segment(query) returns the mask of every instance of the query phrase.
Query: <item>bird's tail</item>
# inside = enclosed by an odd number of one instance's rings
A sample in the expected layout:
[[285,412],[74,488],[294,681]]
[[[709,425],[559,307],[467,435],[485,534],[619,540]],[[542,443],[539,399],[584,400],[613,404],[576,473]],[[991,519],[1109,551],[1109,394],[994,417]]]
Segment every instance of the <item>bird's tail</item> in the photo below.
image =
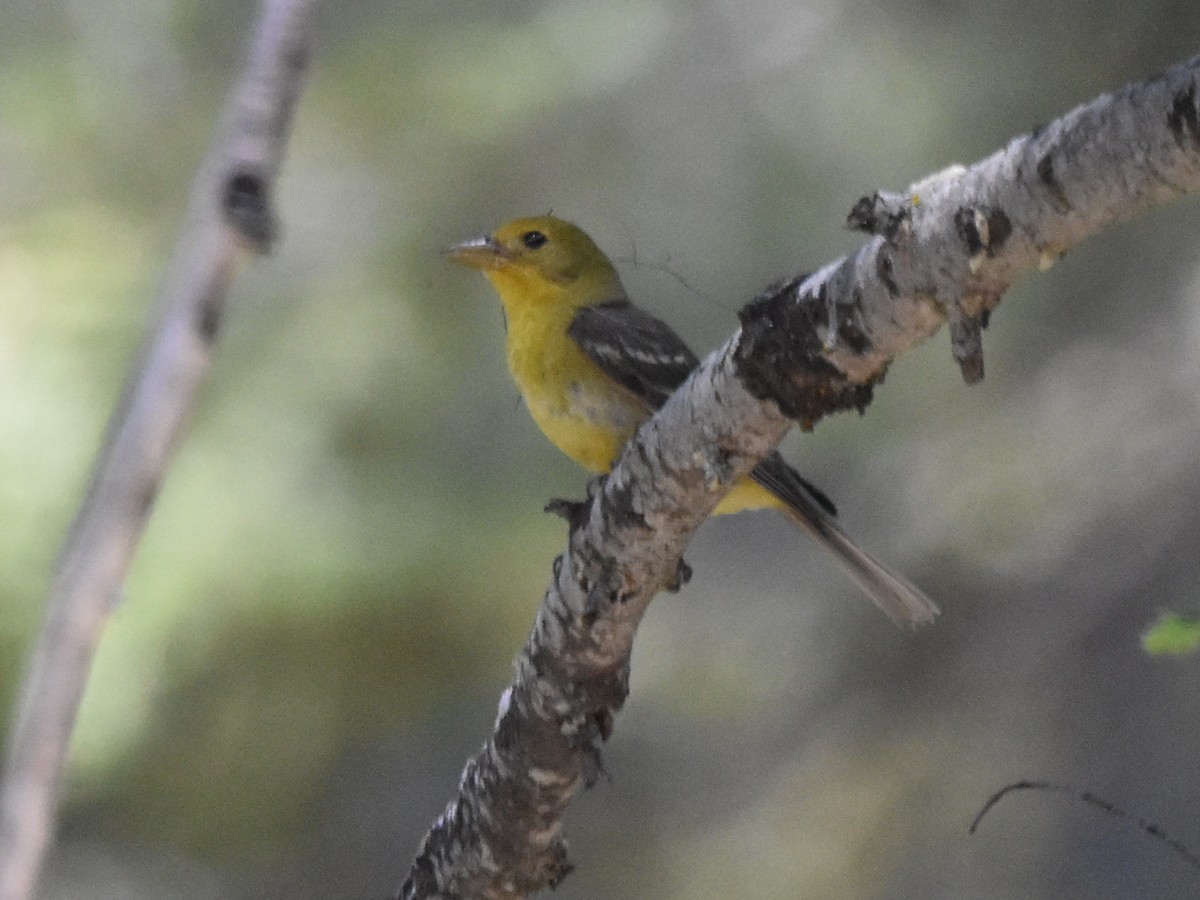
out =
[[933,622],[939,612],[938,608],[922,591],[875,559],[841,528],[835,519],[836,509],[827,497],[803,478],[777,454],[771,454],[752,471],[751,479],[773,496],[773,504],[832,555],[835,561],[885,614],[900,626],[912,629]]
[[875,605],[898,625],[911,629],[932,623],[939,613],[939,609],[930,598],[918,588],[874,558],[840,527],[838,523],[821,508],[813,504],[809,509],[800,510],[790,505],[782,507],[783,512],[829,553],[848,576],[865,592]]

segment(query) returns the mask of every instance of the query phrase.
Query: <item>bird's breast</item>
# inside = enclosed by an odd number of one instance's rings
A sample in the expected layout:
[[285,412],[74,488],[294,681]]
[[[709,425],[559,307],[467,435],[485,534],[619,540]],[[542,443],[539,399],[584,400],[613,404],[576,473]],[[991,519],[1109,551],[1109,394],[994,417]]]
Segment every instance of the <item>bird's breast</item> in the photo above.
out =
[[594,472],[607,472],[636,427],[646,416],[644,409],[600,370],[578,347],[568,335],[569,318],[512,316],[510,311],[508,324],[507,353],[510,372],[533,418],[548,439],[573,460]]

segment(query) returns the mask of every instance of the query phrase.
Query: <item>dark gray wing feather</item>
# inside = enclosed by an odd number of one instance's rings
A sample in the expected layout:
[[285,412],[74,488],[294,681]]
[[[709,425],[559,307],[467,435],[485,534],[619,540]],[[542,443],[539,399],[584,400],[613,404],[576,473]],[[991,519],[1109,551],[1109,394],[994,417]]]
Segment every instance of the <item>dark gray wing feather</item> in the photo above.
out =
[[[657,410],[699,364],[698,358],[668,325],[624,299],[583,308],[577,313],[568,331],[570,337],[606,375],[646,403],[649,409]],[[792,506],[802,510],[814,501],[830,516],[836,516],[836,508],[827,496],[801,476],[777,454],[772,454],[753,471],[753,479]]]
[[643,401],[652,410],[658,410],[698,364],[698,358],[668,325],[624,300],[619,300],[584,308],[578,311],[568,330],[569,336],[607,376]]
[[836,506],[826,494],[802,476],[777,453],[773,453],[755,467],[750,476],[757,483],[796,509],[804,509],[810,503],[814,502],[830,516],[837,516]]

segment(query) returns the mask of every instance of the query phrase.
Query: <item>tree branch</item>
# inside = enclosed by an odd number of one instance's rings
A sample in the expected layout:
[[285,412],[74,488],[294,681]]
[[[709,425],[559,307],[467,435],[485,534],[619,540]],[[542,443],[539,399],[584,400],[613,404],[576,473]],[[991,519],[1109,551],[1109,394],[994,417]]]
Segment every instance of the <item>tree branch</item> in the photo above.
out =
[[502,696],[493,734],[464,770],[457,795],[427,834],[398,897],[405,898],[516,898],[555,884],[570,871],[560,818],[571,799],[599,771],[599,742],[607,738],[627,692],[632,641],[646,607],[657,591],[677,585],[685,543],[728,488],[776,445],[796,420],[807,429],[832,411],[864,407],[891,360],[950,322],[953,352],[968,383],[983,375],[981,331],[1003,292],[1020,273],[1048,265],[1079,241],[1113,223],[1200,187],[1200,57],[1150,80],[1088,103],[970,168],[954,167],[897,195],[878,194],[855,205],[849,223],[876,236],[858,252],[809,277],[799,276],[769,288],[742,311],[742,326],[636,434],[617,465],[575,522],[526,646],[516,661],[515,681]]
[[185,226],[160,290],[157,315],[126,382],[92,473],[89,489],[64,543],[50,591],[45,621],[22,686],[0,791],[0,900],[24,900],[31,895],[52,832],[53,814],[69,741],[96,646],[117,598],[197,388],[207,370],[229,288],[239,263],[252,252],[266,252],[277,229],[269,201],[307,61],[312,29],[313,0],[265,0],[243,77],[233,92],[215,143],[194,181]]
[[[902,195],[879,193],[859,201],[849,215],[848,224],[877,236],[854,254],[827,266],[811,278],[784,283],[766,292],[743,313],[742,371],[759,396],[770,396],[805,427],[847,403],[829,402],[829,392],[877,381],[893,358],[932,335],[949,319],[954,354],[969,384],[982,378],[981,330],[1004,292],[1022,272],[1047,268],[1074,245],[1102,229],[1197,189],[1200,173],[1200,123],[1197,116],[1197,76],[1199,57],[1155,77],[1085,104],[968,168],[954,166],[911,187]],[[842,377],[822,378],[831,366]]]

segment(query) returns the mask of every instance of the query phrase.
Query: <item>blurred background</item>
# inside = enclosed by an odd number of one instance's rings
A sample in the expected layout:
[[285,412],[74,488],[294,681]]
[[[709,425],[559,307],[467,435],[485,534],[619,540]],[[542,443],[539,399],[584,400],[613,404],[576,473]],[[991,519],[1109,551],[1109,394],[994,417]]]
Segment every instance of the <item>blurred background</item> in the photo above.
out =
[[[860,194],[904,186],[953,162],[970,163],[1081,102],[1193,55],[1200,36],[1194,0],[891,3],[773,0],[420,0],[327,5],[281,186],[282,242],[240,279],[212,374],[100,652],[78,728],[60,832],[40,893],[42,898],[385,898],[401,881],[423,832],[452,795],[462,763],[482,742],[565,537],[562,522],[540,512],[549,496],[581,496],[586,479],[536,433],[504,372],[499,304],[480,276],[447,265],[438,250],[516,215],[553,211],[584,226],[617,261],[630,293],[705,350],[732,333],[737,308],[769,281],[850,252],[861,240],[841,225]],[[608,775],[567,817],[576,869],[557,897],[1073,898],[1197,897],[1200,873],[1135,827],[1057,794],[1009,796],[970,838],[965,829],[992,791],[1023,777],[1078,785],[1148,818],[1200,851],[1198,659],[1147,656],[1139,636],[1162,610],[1195,611],[1199,570],[1200,199],[1188,199],[1103,234],[1009,292],[985,337],[987,380],[970,390],[961,382],[945,333],[896,362],[866,417],[840,416],[788,441],[784,452],[838,501],[847,528],[941,602],[941,623],[915,636],[899,633],[811,546],[768,513],[708,522],[691,545],[692,584],[652,605],[635,650],[631,696],[604,757]],[[0,706],[9,705],[40,618],[50,571],[175,237],[192,176],[245,51],[255,3],[149,0],[5,0],[0,24]]]

